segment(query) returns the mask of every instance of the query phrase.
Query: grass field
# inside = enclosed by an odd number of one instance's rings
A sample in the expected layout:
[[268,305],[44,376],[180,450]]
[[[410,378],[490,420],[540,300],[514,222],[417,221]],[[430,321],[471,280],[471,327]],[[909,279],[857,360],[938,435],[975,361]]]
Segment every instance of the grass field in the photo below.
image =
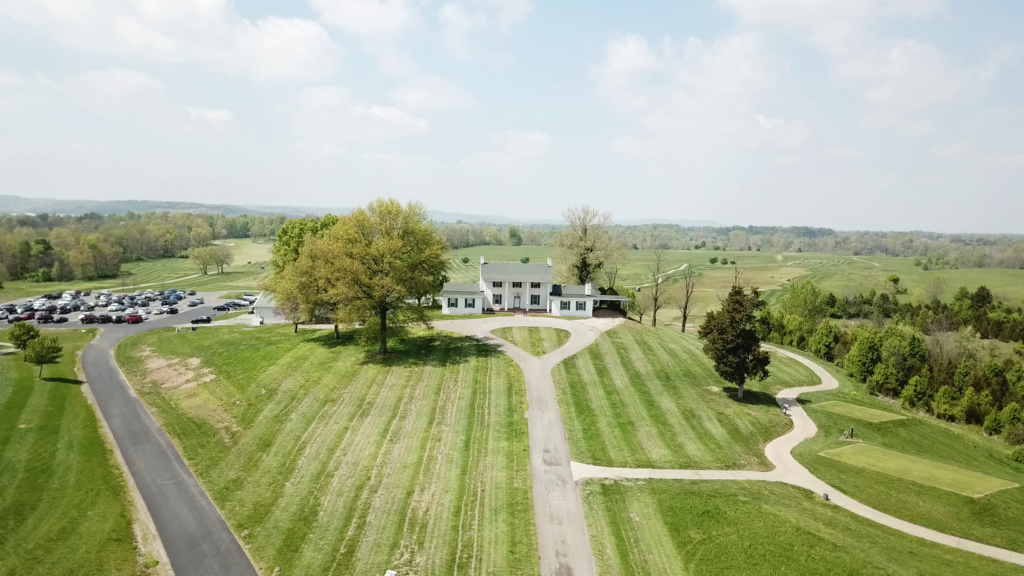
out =
[[[77,354],[96,334],[93,330],[48,331],[59,336],[65,348],[61,363],[45,367],[42,381],[36,378],[39,369],[22,361],[22,352],[0,355],[0,574],[41,576],[93,574],[129,576],[140,573],[126,484],[112,453],[101,436],[96,415],[83,394],[75,370]],[[7,330],[0,333],[5,341]]]
[[239,317],[248,314],[248,310],[238,310],[230,312],[217,314],[213,316],[213,321],[225,321]]
[[[913,265],[914,258],[899,258],[875,256],[848,256],[808,253],[726,252],[705,250],[695,251],[665,251],[665,269],[674,270],[687,263],[701,278],[694,296],[691,320],[699,324],[706,312],[717,307],[719,298],[725,294],[733,278],[733,265],[709,264],[710,257],[726,258],[741,269],[746,281],[762,290],[769,301],[773,301],[782,295],[790,283],[799,279],[812,279],[824,289],[840,296],[872,289],[882,291],[886,276],[896,273],[911,291],[940,278],[944,281],[943,298],[950,299],[961,285],[973,290],[980,285],[987,285],[998,298],[1015,305],[1024,304],[1024,270],[983,268],[979,269],[924,271]],[[472,282],[478,278],[479,258],[482,254],[491,262],[518,262],[522,256],[529,256],[532,262],[545,262],[548,257],[557,258],[554,247],[479,246],[448,252],[451,263],[450,276],[453,282]],[[617,283],[634,286],[650,282],[647,264],[652,256],[652,251],[625,251],[627,263],[620,271]],[[679,323],[680,313],[671,306],[659,313],[659,321]],[[676,272],[665,277],[670,286],[679,282],[680,273]],[[468,265],[461,262],[461,257],[469,257]]]
[[532,355],[538,357],[542,356],[560,348],[568,342],[570,335],[568,331],[554,328],[534,327],[507,327],[497,329],[491,332],[497,337],[505,340]]
[[985,475],[958,467],[940,463],[865,444],[855,444],[821,452],[819,455],[864,468],[972,497],[982,496],[998,491],[1018,487],[1015,483]]
[[890,412],[868,408],[854,404],[836,401],[819,403],[813,405],[816,409],[824,410],[838,414],[869,422],[881,422],[906,418],[904,416]]
[[1002,562],[920,539],[879,525],[826,502],[813,493],[797,487],[768,482],[655,481],[606,483],[589,481],[581,486],[591,544],[601,576],[729,576],[742,575],[829,576],[969,574],[976,576],[1007,576],[1024,574],[1024,567]]
[[[984,436],[979,430],[919,416],[896,408],[890,403],[870,396],[862,384],[854,382],[833,366],[819,362],[839,380],[840,387],[834,391],[815,393],[801,397],[809,415],[819,428],[818,434],[797,447],[793,454],[808,470],[832,486],[860,502],[901,519],[946,533],[1024,553],[1024,487],[1003,490],[975,498],[835,460],[819,453],[849,445],[839,439],[843,431],[855,426],[855,437],[869,445],[1019,484],[1024,485],[1024,467],[1007,458],[1010,448],[1000,440]],[[905,415],[904,419],[870,422],[815,408],[818,404],[839,401],[870,409]]]
[[511,360],[485,344],[445,333],[416,331],[408,339],[392,341],[392,354],[383,362],[346,332],[336,341],[330,331],[303,330],[296,336],[290,326],[258,328],[229,327],[180,334],[158,330],[133,337],[120,344],[115,356],[135,388],[182,451],[194,472],[247,548],[262,573],[364,575],[395,569],[401,574],[538,574],[539,568],[529,465],[525,389],[521,372]]
[[790,430],[791,423],[778,408],[772,395],[781,389],[818,383],[812,372],[795,361],[773,354],[768,381],[748,383],[743,404],[730,397],[736,389],[717,376],[695,336],[664,328],[651,329],[630,321],[601,335],[596,342],[554,368],[553,376],[573,460],[585,463],[609,466],[654,468],[770,470],[771,466],[762,453],[766,443]]
[[186,258],[171,258],[152,260],[144,260],[123,264],[121,278],[84,281],[38,283],[23,281],[4,282],[4,286],[0,293],[0,301],[7,302],[46,293],[71,289],[112,289],[128,291],[149,287],[154,289],[177,288],[204,290],[243,290],[256,291],[261,282],[269,278],[271,272],[269,261],[272,242],[257,242],[247,239],[223,240],[232,250],[236,261],[221,274],[212,273],[205,276],[198,276],[198,269]]

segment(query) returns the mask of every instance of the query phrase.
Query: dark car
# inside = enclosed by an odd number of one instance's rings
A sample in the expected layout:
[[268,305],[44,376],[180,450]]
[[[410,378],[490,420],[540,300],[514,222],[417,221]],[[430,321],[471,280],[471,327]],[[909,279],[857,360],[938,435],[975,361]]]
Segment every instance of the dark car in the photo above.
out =
[[56,324],[65,323],[69,321],[67,317],[65,316],[59,316],[55,318],[54,318],[52,322]]
[[137,324],[143,322],[143,317],[138,314],[128,314],[124,316],[126,323],[131,324]]
[[52,314],[48,312],[42,311],[37,314],[35,318],[38,323],[48,323],[52,322],[53,318]]
[[172,306],[172,307],[167,308],[165,312],[168,314],[175,314],[179,313],[177,308]]
[[122,324],[126,322],[126,317],[123,315],[117,315],[113,317],[113,323],[116,324]]
[[212,318],[208,316],[201,316],[191,320],[191,324],[208,324],[212,322]]
[[14,315],[16,316],[10,316],[8,319],[8,323],[11,324],[19,322],[24,322],[25,320],[22,316],[18,315]]
[[43,309],[47,312],[52,313],[58,310],[58,306],[54,304],[49,304]]
[[110,323],[114,320],[109,314],[100,314],[96,316],[96,322],[100,324],[105,324]]
[[63,315],[68,314],[74,311],[74,309],[70,306],[65,305],[57,308],[56,312],[59,314]]
[[192,296],[196,295],[196,291],[193,289],[191,289],[187,291],[187,295]]
[[93,314],[85,314],[81,316],[80,321],[83,324],[92,324],[97,322],[98,320],[97,316]]
[[190,301],[187,304],[188,307],[194,307],[198,306],[198,302],[197,302],[194,300]]
[[91,292],[90,290],[84,290],[80,295],[84,297],[84,296],[88,296],[92,293]]
[[217,305],[212,308],[212,310],[216,311],[220,311],[224,312],[229,311],[228,307],[224,305]]

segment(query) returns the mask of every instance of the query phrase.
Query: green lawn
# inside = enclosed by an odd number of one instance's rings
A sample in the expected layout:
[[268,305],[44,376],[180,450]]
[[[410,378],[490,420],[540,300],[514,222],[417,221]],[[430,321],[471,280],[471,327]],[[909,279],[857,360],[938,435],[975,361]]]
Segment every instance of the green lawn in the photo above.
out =
[[[956,270],[926,271],[913,265],[914,257],[899,258],[875,256],[850,256],[808,253],[784,253],[675,250],[664,252],[666,270],[674,270],[684,264],[689,264],[700,279],[692,304],[690,321],[699,325],[707,311],[717,309],[719,297],[726,292],[733,279],[733,265],[709,264],[709,257],[726,258],[743,271],[744,279],[762,290],[769,301],[774,301],[785,293],[788,285],[799,279],[812,279],[824,290],[833,292],[838,296],[875,289],[883,290],[887,275],[898,274],[910,290],[924,286],[937,277],[945,282],[943,298],[950,299],[961,285],[973,290],[980,285],[987,285],[997,297],[1015,305],[1024,304],[1024,270],[996,269],[992,268]],[[545,262],[548,257],[557,258],[554,247],[521,246],[481,246],[452,251],[447,254],[451,262],[449,274],[453,282],[475,282],[478,278],[479,258],[482,254],[491,262],[518,262],[522,256],[529,256],[532,262]],[[631,250],[625,252],[626,263],[619,272],[618,283],[633,286],[650,282],[647,265],[653,251]],[[659,312],[659,322],[679,324],[679,311],[670,307]],[[680,281],[680,273],[665,276],[670,288]],[[469,257],[467,265],[461,262],[462,257]]]
[[213,316],[213,321],[224,321],[236,318],[240,316],[248,314],[248,310],[237,310],[230,312],[217,314]]
[[1024,568],[923,540],[879,525],[824,501],[813,493],[798,487],[768,482],[660,481],[630,482],[587,482],[581,486],[591,544],[601,576],[680,576],[743,575],[828,576],[969,574],[973,576],[1007,576],[1024,574]]
[[126,484],[112,453],[101,436],[96,415],[83,394],[75,370],[77,354],[95,335],[94,330],[47,331],[59,335],[65,349],[61,363],[44,367],[43,380],[37,379],[38,369],[22,361],[22,352],[0,355],[0,574],[25,576],[84,575],[132,575],[140,573]]
[[347,575],[383,574],[389,568],[404,574],[537,574],[539,570],[528,449],[525,388],[521,372],[511,360],[490,346],[452,334],[414,330],[408,339],[392,341],[392,354],[383,362],[346,331],[337,342],[330,331],[303,330],[293,335],[291,326],[257,328],[230,327],[177,334],[169,329],[144,333],[122,342],[115,356],[134,387],[178,445],[194,472],[248,549],[261,573]]
[[271,243],[239,239],[223,241],[232,248],[235,260],[222,274],[211,273],[205,276],[199,276],[199,270],[186,258],[172,258],[136,261],[122,265],[122,278],[63,282],[36,283],[24,281],[4,282],[0,294],[0,301],[7,302],[46,293],[74,289],[109,289],[131,291],[145,287],[156,289],[174,288],[193,289],[208,291],[223,290],[247,290],[258,293],[258,286],[272,274],[269,264]]
[[912,481],[974,497],[983,496],[997,491],[1018,487],[1015,483],[985,475],[958,467],[908,455],[866,444],[854,444],[826,451],[818,454],[832,459]]
[[573,459],[580,462],[608,466],[657,468],[770,470],[771,466],[763,454],[764,445],[791,429],[791,421],[782,414],[772,396],[781,389],[818,383],[814,374],[794,360],[773,355],[769,380],[748,383],[743,404],[732,397],[736,389],[717,376],[695,336],[664,328],[651,329],[630,321],[603,334],[595,343],[558,365],[552,373]]
[[532,355],[538,357],[542,356],[560,348],[566,344],[570,337],[570,332],[561,329],[541,327],[507,327],[497,329],[491,332],[497,337],[505,340]]
[[834,401],[836,402],[827,402],[817,403],[813,405],[816,409],[823,410],[869,422],[881,422],[906,418],[904,416],[890,412],[868,408],[846,402]]
[[[852,381],[838,369],[826,363],[821,364],[839,380],[840,388],[834,391],[815,393],[800,397],[819,430],[816,436],[798,446],[792,454],[811,472],[840,491],[867,505],[904,520],[946,533],[1024,553],[1024,487],[1003,490],[975,498],[836,460],[819,453],[849,445],[839,439],[843,431],[855,426],[855,437],[866,444],[1015,483],[1024,485],[1024,465],[1014,463],[1007,456],[1011,449],[1000,440],[984,436],[979,430],[947,423],[893,408],[893,404],[867,395],[863,385]],[[907,418],[880,422],[869,422],[829,411],[816,409],[817,404],[840,401],[862,407],[891,413],[895,410]]]

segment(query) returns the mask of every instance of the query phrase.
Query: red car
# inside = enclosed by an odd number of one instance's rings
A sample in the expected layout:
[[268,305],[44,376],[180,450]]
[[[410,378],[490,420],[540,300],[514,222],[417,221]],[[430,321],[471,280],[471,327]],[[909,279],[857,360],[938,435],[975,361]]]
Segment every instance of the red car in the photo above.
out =
[[125,317],[125,322],[129,324],[133,324],[142,323],[143,319],[141,315],[137,314],[127,314]]
[[36,311],[27,311],[21,315],[22,319],[25,320],[30,320],[35,319],[36,315]]
[[97,317],[92,314],[83,314],[80,319],[82,324],[93,324],[97,322]]
[[96,316],[96,322],[100,324],[107,324],[113,322],[113,317],[108,314],[100,314]]

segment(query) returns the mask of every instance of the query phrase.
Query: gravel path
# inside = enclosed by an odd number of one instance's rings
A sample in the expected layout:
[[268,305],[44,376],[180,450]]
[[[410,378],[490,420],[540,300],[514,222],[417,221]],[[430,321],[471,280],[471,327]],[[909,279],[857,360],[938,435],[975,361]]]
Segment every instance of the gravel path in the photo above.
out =
[[774,352],[791,358],[808,367],[818,376],[822,383],[816,386],[787,389],[777,393],[776,399],[782,409],[793,421],[793,430],[769,443],[765,449],[766,458],[777,467],[770,472],[715,470],[675,470],[619,468],[595,466],[572,462],[571,467],[574,481],[590,479],[667,479],[690,480],[755,480],[781,482],[802,487],[819,494],[827,493],[833,503],[858,515],[889,527],[930,541],[1024,566],[1024,554],[1019,553],[952,536],[904,521],[864,505],[841,493],[817,478],[793,458],[791,451],[800,443],[814,436],[818,430],[796,399],[801,394],[835,389],[839,386],[835,378],[819,365],[803,357],[784,350],[765,346]]
[[[621,320],[599,319],[569,321],[552,318],[516,316],[436,322],[435,327],[473,337],[496,347],[514,360],[523,371],[527,387],[530,455],[537,533],[542,576],[597,576],[588,536],[582,504],[571,467],[566,435],[557,402],[551,371],[556,365],[594,342],[603,331],[620,324]],[[540,358],[535,357],[490,333],[493,329],[516,326],[550,327],[569,331],[571,335],[566,345]]]

